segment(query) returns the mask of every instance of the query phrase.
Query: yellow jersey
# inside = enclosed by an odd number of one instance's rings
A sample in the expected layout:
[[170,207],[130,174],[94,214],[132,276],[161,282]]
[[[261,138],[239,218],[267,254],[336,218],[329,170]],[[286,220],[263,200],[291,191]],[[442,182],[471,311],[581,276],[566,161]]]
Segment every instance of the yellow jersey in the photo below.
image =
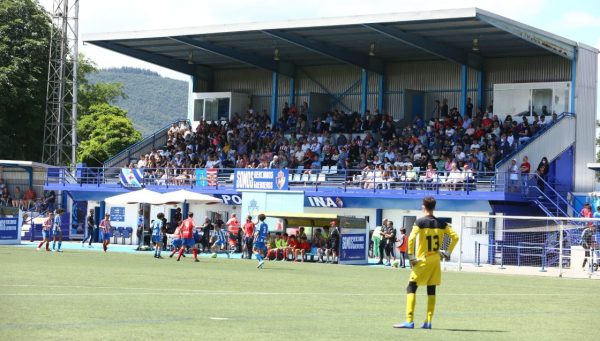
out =
[[[456,245],[459,238],[456,232],[452,229],[451,225],[431,215],[417,219],[414,224],[408,242],[408,255],[415,255],[417,259],[421,259],[423,260],[430,257],[437,257],[439,260],[439,251],[443,249],[444,236],[447,235],[450,237],[450,242],[445,250],[450,254]],[[417,243],[416,253],[415,251],[415,243]]]

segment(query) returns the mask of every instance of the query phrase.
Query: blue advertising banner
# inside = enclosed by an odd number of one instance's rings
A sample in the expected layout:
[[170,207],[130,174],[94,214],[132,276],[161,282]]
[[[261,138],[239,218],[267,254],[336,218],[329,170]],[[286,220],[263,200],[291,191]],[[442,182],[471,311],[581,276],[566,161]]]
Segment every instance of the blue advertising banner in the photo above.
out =
[[124,187],[133,188],[141,188],[143,180],[143,169],[137,169],[121,168],[120,179],[121,183]]
[[364,260],[366,255],[366,251],[367,245],[366,237],[364,233],[360,234],[342,234],[340,242],[340,261]]
[[0,218],[0,240],[14,240],[18,239],[18,217],[11,218]]
[[125,207],[111,207],[110,212],[110,217],[111,221],[116,222],[124,222],[125,220]]
[[70,234],[72,237],[76,235],[84,235],[84,226],[86,218],[87,208],[87,201],[74,201],[71,210],[71,230]]
[[234,190],[288,190],[288,170],[272,169],[235,169],[234,182]]

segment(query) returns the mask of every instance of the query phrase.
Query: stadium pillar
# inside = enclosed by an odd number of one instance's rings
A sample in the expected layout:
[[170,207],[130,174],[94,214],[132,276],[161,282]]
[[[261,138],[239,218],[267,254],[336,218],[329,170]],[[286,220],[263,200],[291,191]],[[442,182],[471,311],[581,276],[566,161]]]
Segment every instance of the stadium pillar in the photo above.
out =
[[468,79],[467,74],[467,65],[465,64],[461,64],[461,68],[460,79],[461,83],[460,104],[460,112],[463,117],[464,117],[466,113],[467,101],[467,88],[468,84],[467,83]]
[[187,203],[183,203],[182,206],[183,206],[182,211],[182,215],[183,219],[186,219],[188,215],[189,211],[189,204]]
[[576,98],[576,83],[577,61],[577,52],[576,50],[574,57],[574,58],[571,62],[571,72],[572,74],[571,79],[571,84],[570,105],[570,110],[571,114],[576,112],[575,106]]
[[385,89],[385,76],[384,74],[380,74],[378,88],[378,108],[381,114],[385,113],[384,112],[384,108],[385,102],[384,103]]
[[376,219],[375,226],[381,226],[382,224],[382,209],[376,209]]
[[482,70],[478,70],[480,71],[477,71],[477,106],[478,108],[482,108],[485,110],[486,105],[485,104],[484,81],[485,83],[484,77],[484,73]]
[[278,72],[273,72],[272,75],[272,89],[271,110],[271,122],[272,126],[275,126],[277,118],[278,98],[279,76]]
[[367,109],[367,104],[368,84],[368,70],[362,68],[361,73],[362,78],[361,95],[361,104],[360,108],[361,110],[361,115],[365,113]]
[[106,205],[105,201],[100,201],[99,212],[99,220],[104,219],[106,209]]
[[295,103],[295,78],[290,78],[289,81],[289,97],[288,102],[290,106]]

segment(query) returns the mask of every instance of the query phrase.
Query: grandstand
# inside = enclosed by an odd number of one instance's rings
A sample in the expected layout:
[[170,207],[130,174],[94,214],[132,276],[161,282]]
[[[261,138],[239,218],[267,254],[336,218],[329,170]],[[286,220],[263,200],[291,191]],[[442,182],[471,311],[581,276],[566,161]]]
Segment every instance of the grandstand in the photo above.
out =
[[[289,207],[290,211],[318,213],[340,210],[343,215],[366,217],[372,229],[387,218],[396,222],[396,226],[409,226],[420,213],[419,200],[425,194],[438,198],[438,214],[462,228],[462,215],[533,215],[563,218],[576,216],[595,183],[594,173],[586,165],[594,161],[597,79],[597,49],[477,8],[188,28],[180,29],[93,34],[83,37],[89,43],[191,76],[188,113],[163,124],[164,128],[111,158],[102,168],[49,169],[45,189],[63,192],[64,206],[95,207],[98,216],[116,210],[123,213],[123,220],[113,223],[118,227],[136,227],[137,204],[113,207],[104,203],[106,197],[130,190],[121,178],[123,171],[138,173],[144,187],[161,192],[185,188],[222,198],[224,203],[210,206],[183,205],[183,211],[193,210],[197,217],[248,213],[247,192],[237,190],[235,173],[242,169],[285,169],[287,192],[302,192],[304,205]],[[269,203],[254,200],[253,209],[264,210]],[[527,156],[531,169],[524,175],[520,167]],[[168,217],[171,221],[174,209],[166,208]],[[463,242],[471,244],[477,237],[467,237]]]

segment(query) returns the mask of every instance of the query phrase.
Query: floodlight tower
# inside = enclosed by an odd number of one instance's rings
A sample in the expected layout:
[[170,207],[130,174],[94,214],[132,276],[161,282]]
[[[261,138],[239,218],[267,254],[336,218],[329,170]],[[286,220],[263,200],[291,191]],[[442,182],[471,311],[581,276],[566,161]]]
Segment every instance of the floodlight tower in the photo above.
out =
[[44,135],[42,159],[44,163],[55,165],[74,165],[76,158],[77,137],[76,133],[77,111],[78,24],[79,0],[54,0],[51,14],[53,24],[50,45],[46,102]]

